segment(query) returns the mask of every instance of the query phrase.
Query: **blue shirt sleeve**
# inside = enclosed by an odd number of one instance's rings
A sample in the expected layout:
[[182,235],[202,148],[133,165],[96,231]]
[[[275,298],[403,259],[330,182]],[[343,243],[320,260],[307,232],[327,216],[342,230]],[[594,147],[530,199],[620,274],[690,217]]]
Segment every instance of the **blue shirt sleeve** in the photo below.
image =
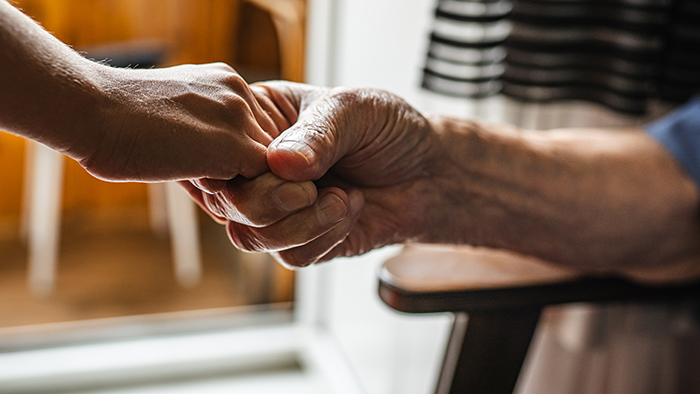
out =
[[656,139],[669,150],[695,182],[700,189],[700,95],[696,97],[677,110],[662,118],[654,122],[647,125],[646,128],[650,135]]

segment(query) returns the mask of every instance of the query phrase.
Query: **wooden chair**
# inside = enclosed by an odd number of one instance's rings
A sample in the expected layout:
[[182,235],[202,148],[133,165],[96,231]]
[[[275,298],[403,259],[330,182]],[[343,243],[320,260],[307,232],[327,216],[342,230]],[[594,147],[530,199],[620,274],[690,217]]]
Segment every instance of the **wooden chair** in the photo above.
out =
[[453,312],[455,317],[436,391],[439,394],[463,394],[472,393],[511,394],[514,389],[543,308],[552,305],[572,303],[607,303],[618,302],[651,303],[689,301],[700,301],[700,282],[658,285],[636,283],[622,278],[604,277],[584,277],[563,269],[507,253],[473,248],[452,249],[427,247],[407,247],[403,253],[385,262],[379,274],[379,296],[386,304],[397,311],[409,313]]

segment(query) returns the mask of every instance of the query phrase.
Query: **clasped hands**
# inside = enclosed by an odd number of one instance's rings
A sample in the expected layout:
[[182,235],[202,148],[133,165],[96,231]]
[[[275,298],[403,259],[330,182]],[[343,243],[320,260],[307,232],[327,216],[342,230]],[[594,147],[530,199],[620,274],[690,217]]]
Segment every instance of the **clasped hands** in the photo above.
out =
[[268,82],[250,87],[279,129],[268,132],[272,139],[264,155],[269,170],[255,177],[239,176],[227,181],[208,179],[180,182],[199,205],[220,223],[225,223],[229,238],[238,248],[246,251],[271,252],[278,261],[289,267],[299,267],[341,256],[357,255],[384,245],[406,241],[419,236],[424,209],[420,204],[432,178],[428,166],[436,150],[429,123],[422,115],[396,96],[374,89],[328,89],[286,82]]
[[92,175],[110,181],[179,181],[203,209],[226,226],[230,239],[240,250],[271,252],[281,263],[294,268],[337,257],[360,254],[384,245],[422,239],[421,235],[427,232],[425,218],[435,199],[444,189],[433,185],[444,171],[435,169],[436,158],[440,157],[440,139],[428,120],[397,96],[375,89],[324,88],[279,81],[250,86],[226,64],[190,65],[148,70],[123,70],[86,62],[88,79],[76,105],[83,109],[84,117],[67,117],[59,124],[38,127],[57,128],[41,141],[78,161]]
[[[62,133],[49,134],[62,138],[51,145],[81,162],[90,173],[107,180],[179,181],[202,208],[225,226],[231,241],[243,251],[271,252],[279,262],[290,267],[300,267],[341,256],[358,255],[389,244],[416,242],[482,246],[505,249],[593,272],[621,272],[647,278],[693,277],[697,276],[697,192],[693,183],[681,172],[674,159],[655,142],[636,130],[626,133],[573,133],[563,130],[546,134],[434,115],[427,118],[395,95],[376,89],[323,88],[287,82],[269,82],[250,86],[226,64],[147,70],[116,70],[101,66],[92,74],[98,97],[83,101],[79,107],[95,105],[98,122],[86,118],[70,119],[59,130],[98,130],[94,134],[81,132],[75,139]],[[656,199],[645,198],[649,184],[658,185]],[[660,269],[653,273],[632,271],[635,267]],[[656,253],[650,253],[649,245],[660,245]]]

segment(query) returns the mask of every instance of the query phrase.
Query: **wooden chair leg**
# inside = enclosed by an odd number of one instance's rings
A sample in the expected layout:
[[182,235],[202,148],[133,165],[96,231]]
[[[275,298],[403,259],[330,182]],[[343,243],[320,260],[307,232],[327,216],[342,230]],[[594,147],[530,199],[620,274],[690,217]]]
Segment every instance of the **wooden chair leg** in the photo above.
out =
[[457,313],[448,345],[436,393],[441,394],[512,394],[540,316],[541,309],[525,309],[471,314]]

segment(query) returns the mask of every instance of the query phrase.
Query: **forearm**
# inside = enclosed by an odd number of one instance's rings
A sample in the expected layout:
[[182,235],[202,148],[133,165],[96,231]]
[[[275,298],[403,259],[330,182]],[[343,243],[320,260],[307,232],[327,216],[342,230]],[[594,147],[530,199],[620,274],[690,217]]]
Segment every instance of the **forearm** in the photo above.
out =
[[554,130],[545,132],[525,131],[499,126],[487,126],[467,121],[432,117],[431,122],[439,137],[443,158],[436,175],[439,188],[444,190],[445,209],[434,215],[442,223],[435,223],[428,242],[461,243],[508,249],[587,271],[612,272],[650,269],[700,256],[699,199],[697,189],[666,151],[640,131]]
[[[97,145],[91,138],[99,138],[94,127],[97,102],[100,96],[98,91],[95,72],[97,65],[83,58],[44,30],[29,18],[4,1],[0,0],[0,84],[0,129],[39,141],[53,148],[78,158],[89,155],[88,146]],[[96,133],[84,133],[86,129]]]

